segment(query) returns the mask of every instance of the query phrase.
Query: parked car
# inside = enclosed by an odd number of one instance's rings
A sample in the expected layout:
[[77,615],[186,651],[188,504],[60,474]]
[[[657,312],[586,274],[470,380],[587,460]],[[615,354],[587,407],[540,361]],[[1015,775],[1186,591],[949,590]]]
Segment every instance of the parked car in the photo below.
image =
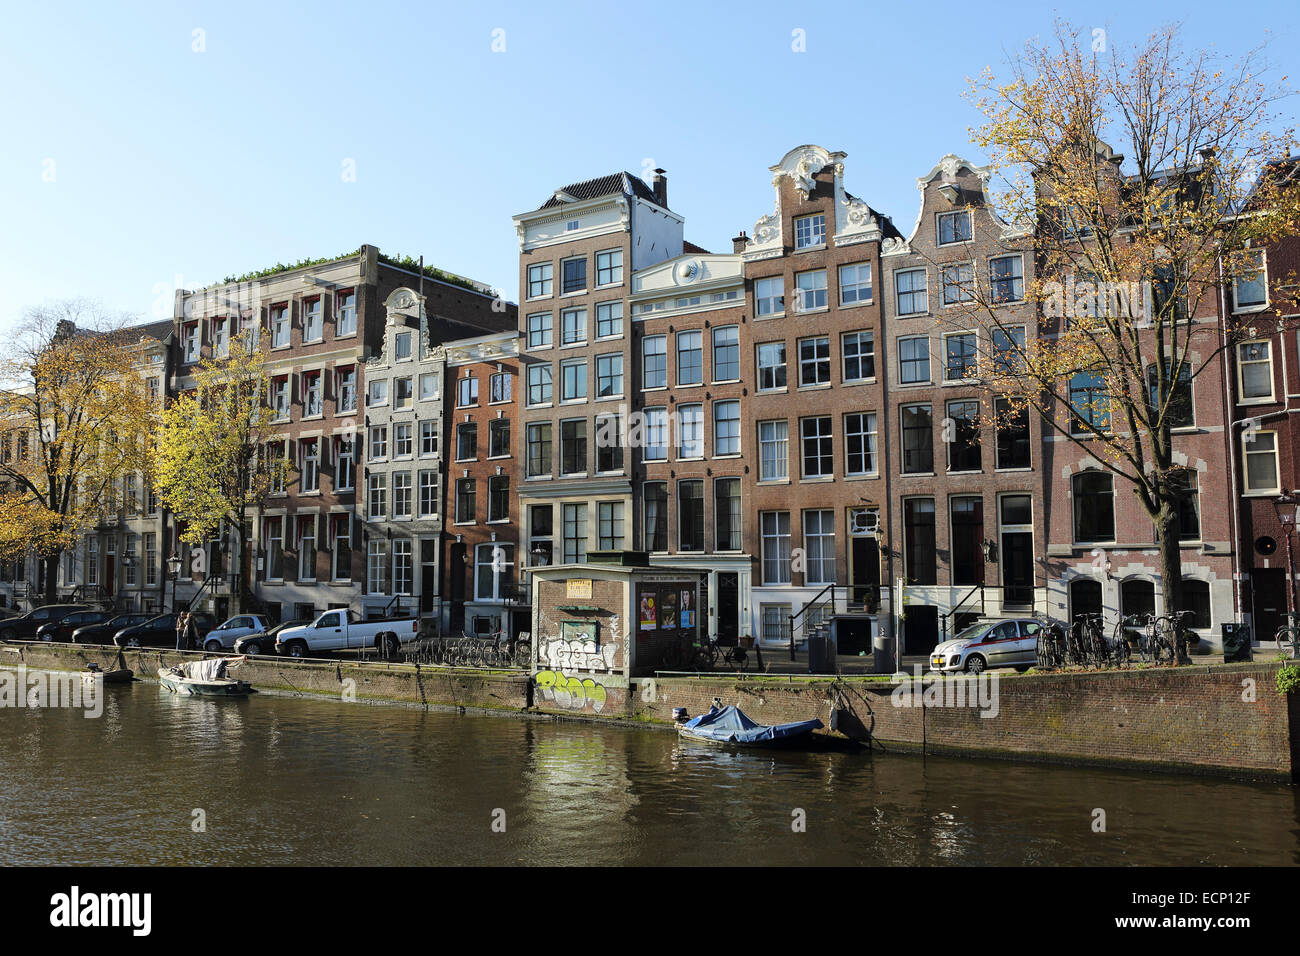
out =
[[40,640],[66,642],[70,640],[73,631],[84,625],[90,625],[103,622],[113,617],[112,612],[100,610],[84,610],[68,614],[57,621],[52,621],[42,625],[36,630],[35,637]]
[[[143,623],[122,629],[113,636],[113,643],[119,647],[175,647],[177,613],[169,613],[150,618]],[[198,632],[198,646],[202,647],[206,636],[215,626],[215,620],[212,615],[204,613],[196,613],[193,615]]]
[[208,633],[203,644],[204,651],[214,652],[234,648],[239,638],[254,634],[265,634],[270,622],[266,618],[259,615],[241,614],[230,618]]
[[154,613],[130,613],[121,614],[104,621],[79,627],[71,632],[69,639],[72,643],[87,644],[110,644],[114,635],[120,630],[143,623],[153,617]]
[[420,631],[418,618],[391,618],[362,621],[350,609],[335,609],[324,612],[309,624],[283,630],[276,638],[277,652],[293,657],[306,657],[311,654],[334,650],[379,647],[386,657],[393,658],[399,653],[401,643],[416,640]]
[[38,629],[45,624],[58,621],[74,612],[91,610],[90,606],[83,604],[55,604],[40,607],[21,615],[0,622],[0,640],[8,641],[33,639]]
[[256,633],[237,639],[234,646],[235,653],[242,654],[257,655],[261,654],[270,655],[277,653],[276,639],[280,633],[287,629],[299,627],[311,623],[313,619],[307,618],[299,618],[287,621],[273,627],[262,633]]
[[988,668],[1009,667],[1024,669],[1037,664],[1037,637],[1042,625],[1035,619],[1015,619],[1011,620],[984,620],[968,627],[951,640],[941,643],[930,654],[930,664],[933,671],[979,673]]

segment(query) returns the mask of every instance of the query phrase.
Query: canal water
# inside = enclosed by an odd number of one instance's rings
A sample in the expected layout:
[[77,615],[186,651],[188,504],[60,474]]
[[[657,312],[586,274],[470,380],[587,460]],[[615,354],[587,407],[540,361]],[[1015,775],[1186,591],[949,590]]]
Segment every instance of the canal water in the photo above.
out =
[[[0,864],[696,864],[1154,864],[1221,865],[1295,864],[1300,858],[1300,805],[1295,788],[1205,778],[871,753],[736,753],[682,741],[672,733],[627,727],[442,713],[266,695],[240,700],[179,699],[150,682],[107,688],[103,716],[90,720],[74,709],[0,709]],[[1105,811],[1105,832],[1094,832],[1097,810]]]

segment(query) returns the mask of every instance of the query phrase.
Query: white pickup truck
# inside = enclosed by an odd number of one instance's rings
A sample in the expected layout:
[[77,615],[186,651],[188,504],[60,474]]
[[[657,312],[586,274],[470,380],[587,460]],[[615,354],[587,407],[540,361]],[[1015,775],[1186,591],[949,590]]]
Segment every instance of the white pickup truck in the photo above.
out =
[[283,630],[276,636],[276,652],[291,657],[304,658],[319,652],[376,647],[389,659],[397,657],[401,644],[417,639],[419,632],[419,621],[415,618],[390,618],[361,621],[353,611],[346,609],[335,609],[324,612],[309,624]]

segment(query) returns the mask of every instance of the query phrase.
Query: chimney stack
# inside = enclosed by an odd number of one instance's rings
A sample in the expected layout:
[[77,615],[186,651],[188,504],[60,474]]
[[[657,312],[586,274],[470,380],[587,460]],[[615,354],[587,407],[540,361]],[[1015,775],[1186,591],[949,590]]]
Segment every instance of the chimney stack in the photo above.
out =
[[743,252],[748,241],[749,241],[745,231],[742,230],[739,235],[733,238],[733,253],[738,254]]
[[664,208],[668,208],[667,189],[667,182],[664,168],[655,168],[652,180],[652,186],[657,204]]

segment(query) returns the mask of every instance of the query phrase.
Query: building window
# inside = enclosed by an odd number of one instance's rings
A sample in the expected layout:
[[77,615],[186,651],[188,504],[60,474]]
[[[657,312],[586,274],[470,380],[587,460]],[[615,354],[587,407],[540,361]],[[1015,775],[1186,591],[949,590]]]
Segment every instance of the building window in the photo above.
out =
[[623,250],[611,250],[604,252],[598,252],[596,256],[597,276],[597,286],[603,286],[621,283],[623,279]]
[[574,419],[561,422],[561,475],[584,474],[587,469],[587,423],[585,419]]
[[926,383],[930,381],[929,358],[929,340],[923,336],[901,338],[898,340],[900,384],[909,384]]
[[834,512],[830,510],[812,510],[803,512],[803,529],[806,564],[804,583],[810,585],[836,583],[836,569],[834,527]]
[[1143,620],[1154,613],[1155,606],[1153,582],[1139,579],[1131,579],[1122,582],[1120,586],[1120,613],[1125,617],[1135,616]]
[[1184,578],[1182,582],[1182,602],[1179,610],[1191,611],[1192,615],[1189,624],[1192,629],[1209,629],[1212,625],[1210,590],[1209,582],[1195,579]]
[[265,519],[264,526],[266,545],[266,559],[265,580],[272,581],[282,580],[284,575],[284,531],[281,517],[271,517]]
[[1072,434],[1090,434],[1093,429],[1097,431],[1107,431],[1110,425],[1108,395],[1103,377],[1099,374],[1087,371],[1080,371],[1070,379],[1070,429]]
[[368,406],[380,406],[387,405],[388,401],[387,380],[372,380],[368,386]]
[[583,563],[587,560],[587,505],[583,503],[564,503],[563,508],[563,559],[566,564]]
[[763,581],[765,585],[787,584],[791,583],[791,559],[790,516],[788,512],[761,512],[760,517]]
[[648,482],[643,484],[644,513],[643,517],[644,531],[644,549],[653,552],[663,552],[667,550],[667,482]]
[[350,335],[356,331],[356,294],[352,290],[338,293],[336,300],[337,315],[336,320],[336,336]]
[[702,349],[702,335],[699,330],[676,333],[677,353],[677,385],[697,385],[703,382],[702,369],[703,362]]
[[896,311],[900,316],[924,313],[928,311],[927,283],[926,269],[896,271],[894,274],[896,290]]
[[434,420],[421,420],[420,425],[420,457],[427,457],[437,456],[439,452],[439,441],[438,422]]
[[548,423],[536,423],[527,425],[527,473],[528,477],[550,476],[552,468],[552,425]]
[[[544,561],[548,564],[553,562],[553,508],[550,504],[530,506],[529,511],[529,539],[531,551],[540,551],[545,556]],[[530,559],[530,564],[536,563]]]
[[438,512],[438,473],[434,471],[420,471],[419,476],[419,516],[424,517],[435,517]]
[[304,313],[304,343],[313,343],[323,340],[323,300],[318,297],[313,299],[304,301],[303,305]]
[[199,324],[197,322],[188,324],[183,327],[182,338],[184,361],[188,363],[194,363],[199,360],[200,352],[200,341]]
[[623,328],[623,307],[622,302],[616,301],[607,303],[601,303],[596,306],[597,324],[597,338],[611,338],[621,336]]
[[309,417],[323,415],[323,374],[317,371],[304,373],[304,416]]
[[1072,619],[1095,614],[1103,614],[1103,590],[1100,582],[1091,578],[1076,578],[1069,585],[1070,599],[1070,611]]
[[933,434],[931,405],[926,404],[901,406],[900,411],[901,417],[903,465],[902,470],[904,474],[929,474],[934,472],[933,457]]
[[530,406],[548,404],[552,401],[552,379],[553,373],[551,364],[532,364],[527,367],[527,401]]
[[869,303],[872,299],[871,267],[869,263],[839,266],[839,301],[841,306],[849,306]]
[[552,295],[553,271],[553,264],[548,262],[528,266],[528,298],[546,297]]
[[826,222],[824,213],[800,217],[794,219],[795,233],[795,249],[804,249],[826,244]]
[[410,518],[412,514],[412,475],[408,472],[402,471],[393,473],[393,507],[392,518]]
[[289,346],[290,342],[290,320],[287,306],[278,306],[271,309],[272,342],[272,348]]
[[[99,543],[96,536],[88,536],[86,540],[86,566],[87,584],[91,586],[98,586],[99,580]],[[21,566],[24,559],[18,558],[17,563]],[[15,575],[15,580],[21,580],[20,576]]]
[[714,449],[715,456],[740,454],[740,405],[737,400],[715,402],[713,406],[714,421],[713,425]]
[[[128,533],[125,537],[125,541],[123,557],[124,583],[125,587],[135,587],[138,581],[137,570],[137,534]],[[70,583],[70,576],[66,574],[67,568],[65,564],[65,583]]]
[[1264,307],[1268,300],[1266,261],[1262,250],[1250,250],[1239,254],[1234,263],[1236,274],[1232,278],[1235,311]]
[[488,521],[506,521],[509,517],[509,476],[493,476],[488,479],[489,500],[488,505]]
[[336,440],[336,462],[334,488],[336,492],[343,491],[350,491],[354,488],[355,474],[355,446],[352,439],[340,437]]
[[678,405],[678,440],[677,459],[696,459],[704,457],[703,415],[702,404]]
[[844,333],[841,338],[843,366],[843,379],[844,383],[869,380],[875,378],[874,357],[874,333],[869,331]]
[[398,538],[393,541],[393,594],[398,595],[410,595],[413,590],[413,574],[412,543],[410,539],[404,538]]
[[213,322],[213,331],[214,353],[217,358],[225,358],[229,356],[229,335],[230,321],[225,318],[215,318]]
[[715,495],[715,551],[740,551],[743,547],[741,529],[742,514],[740,478],[719,478],[714,481]]
[[381,519],[386,516],[387,502],[387,473],[371,473],[368,478],[368,505],[367,514],[370,519]]
[[949,423],[945,423],[948,449],[948,471],[953,472],[977,472],[982,470],[982,462],[979,419],[980,405],[979,401],[964,400],[948,402],[946,408]]
[[1157,420],[1163,411],[1164,420],[1170,428],[1190,427],[1194,426],[1194,410],[1190,364],[1181,364],[1178,375],[1174,375],[1171,362],[1166,360],[1164,364],[1164,392],[1162,396],[1159,380],[1160,370],[1154,362],[1147,369],[1149,410],[1153,421]]
[[548,347],[552,345],[552,312],[530,314],[527,318],[528,340],[528,348],[535,348]]
[[419,401],[437,400],[440,396],[440,374],[436,372],[426,372],[419,375]]
[[587,364],[585,360],[569,360],[561,363],[562,386],[562,401],[576,401],[585,400],[587,393]]
[[1177,509],[1180,541],[1200,541],[1201,531],[1199,510],[1198,477],[1196,472],[1186,470],[1171,475],[1171,481],[1177,497]]
[[477,423],[470,422],[457,424],[457,444],[456,457],[457,461],[471,461],[477,458]]
[[783,420],[759,422],[760,464],[760,480],[784,480],[788,478],[788,423]]
[[950,530],[952,541],[951,576],[953,585],[983,585],[985,581],[985,561],[983,551],[984,534],[982,513],[983,499],[977,496],[952,497],[950,504]]
[[876,473],[876,446],[877,434],[876,415],[872,413],[851,413],[844,416],[845,451],[846,457],[846,474],[852,476],[872,475]]
[[791,619],[792,605],[788,604],[762,604],[761,609],[761,639],[764,644],[788,644],[791,639]]
[[667,459],[668,436],[666,408],[661,407],[645,408],[644,415],[644,451],[643,456],[645,461],[662,461]]
[[799,386],[822,385],[830,383],[830,364],[829,337],[823,336],[799,340]]
[[332,562],[333,560],[332,576],[335,581],[346,581],[352,578],[351,514],[335,514],[330,516],[332,529],[331,534],[333,543]]
[[298,522],[299,538],[298,543],[299,559],[298,580],[303,581],[314,581],[316,577],[316,528],[317,520],[316,515],[299,517]]
[[146,587],[152,587],[157,586],[159,569],[157,543],[157,533],[144,533],[144,545],[145,575],[144,582]]
[[1245,489],[1248,493],[1280,493],[1278,452],[1275,431],[1245,431],[1242,436],[1244,467]]
[[457,381],[457,407],[467,407],[477,405],[478,401],[478,377],[470,376],[462,378]]
[[562,262],[562,293],[571,293],[585,290],[587,283],[586,274],[587,262],[586,257],[566,260]]
[[976,355],[976,333],[957,333],[944,336],[946,358],[945,369],[945,381],[960,381],[973,377],[977,370]]
[[801,432],[803,478],[829,477],[833,474],[832,421],[830,417],[814,417],[800,420]]
[[587,338],[586,323],[587,309],[572,309],[561,312],[562,324],[562,345],[570,345],[584,343]]
[[996,328],[992,330],[993,362],[995,374],[1009,376],[1022,374],[1025,369],[1025,328],[1022,326],[1009,328]]
[[825,269],[819,269],[796,274],[796,285],[798,292],[798,303],[800,311],[810,311],[827,307],[827,278]]
[[1023,299],[1023,258],[1019,255],[990,258],[990,283],[993,304],[1017,302]]
[[757,346],[758,386],[759,390],[784,389],[787,383],[786,348],[784,341],[761,344]]
[[713,378],[715,382],[739,380],[740,376],[739,363],[739,345],[738,328],[733,325],[713,329],[712,336],[713,360]]
[[1112,475],[1096,470],[1088,470],[1072,476],[1072,486],[1075,541],[1081,543],[1106,542],[1115,540],[1113,481]]
[[476,578],[475,595],[478,600],[503,600],[514,581],[513,545],[490,543],[478,545],[476,549]]
[[938,214],[938,244],[943,245],[968,241],[972,238],[970,214],[965,210],[949,212]]
[[678,490],[679,552],[699,552],[704,550],[704,527],[703,480],[683,480],[678,482]]
[[666,336],[662,335],[644,337],[642,345],[643,365],[643,388],[647,389],[667,387],[666,363]]
[[394,380],[394,409],[404,409],[410,407],[413,401],[413,381],[411,377],[398,378]]
[[784,300],[783,277],[776,276],[755,280],[754,287],[756,306],[756,314],[760,316],[781,314],[785,311]]
[[1258,401],[1267,402],[1273,400],[1273,383],[1274,379],[1271,360],[1271,342],[1266,340],[1238,343],[1237,349],[1238,383],[1241,401]]
[[456,479],[455,486],[455,523],[470,523],[477,520],[476,507],[477,481],[473,478]]
[[373,537],[369,540],[367,558],[367,592],[379,594],[386,593],[387,549],[387,541]]
[[1031,462],[1029,409],[1026,403],[1013,403],[1003,398],[996,398],[995,403],[995,426],[997,443],[995,468],[1000,469],[1030,468]]
[[951,305],[969,302],[974,299],[973,280],[973,267],[969,264],[954,264],[941,267],[941,277],[943,301],[944,305]]
[[271,380],[271,404],[273,411],[273,415],[276,420],[288,420],[290,416],[290,385],[288,376],[277,376]]
[[512,375],[507,372],[499,372],[491,375],[489,381],[490,395],[489,402],[494,403],[503,403],[511,401],[512,395]]
[[320,450],[319,439],[302,439],[300,445],[302,458],[300,487],[302,492],[307,493],[319,491],[320,459]]
[[937,577],[935,512],[935,503],[933,498],[910,498],[904,500],[904,550],[905,576],[908,584],[921,585],[931,585],[936,583]]
[[337,413],[355,412],[357,407],[356,372],[354,367],[336,370]]
[[621,396],[623,392],[623,356],[620,352],[596,356],[596,362],[598,397],[614,397]]
[[505,418],[500,418],[489,421],[489,457],[504,457],[510,455],[510,420]]

